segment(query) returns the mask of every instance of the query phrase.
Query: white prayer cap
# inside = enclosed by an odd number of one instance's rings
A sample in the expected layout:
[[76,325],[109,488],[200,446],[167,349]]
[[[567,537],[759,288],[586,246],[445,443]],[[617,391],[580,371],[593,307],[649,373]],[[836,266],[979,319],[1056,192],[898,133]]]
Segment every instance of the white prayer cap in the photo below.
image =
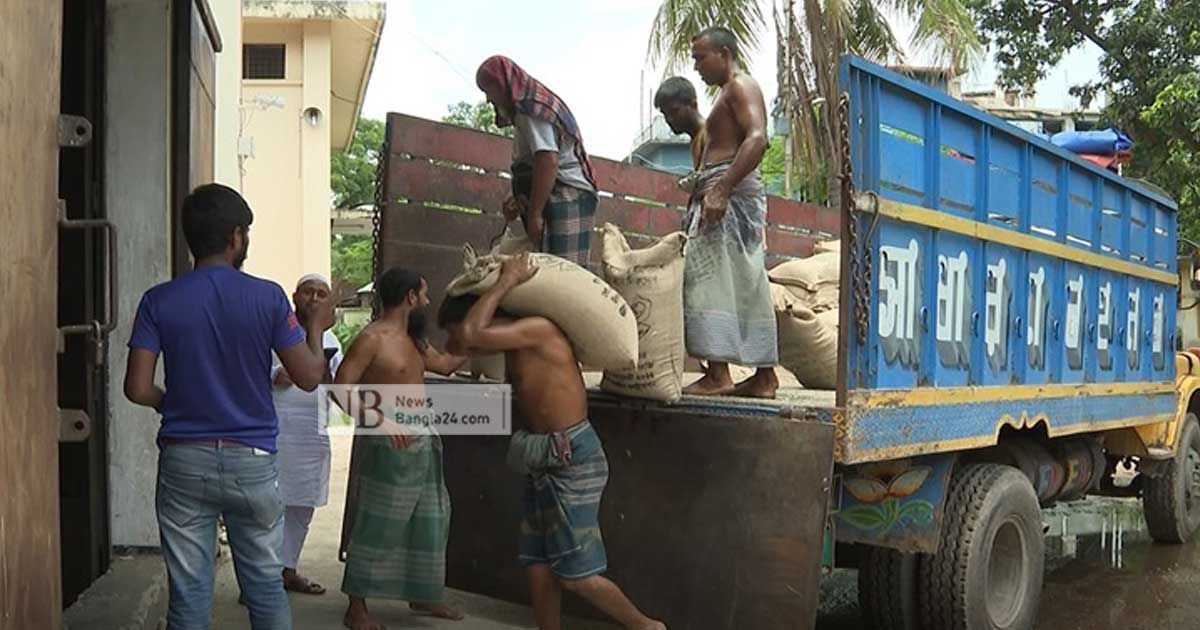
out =
[[297,291],[301,286],[310,281],[318,281],[325,285],[328,288],[332,288],[329,280],[323,275],[319,273],[311,273],[303,276],[299,279],[296,285]]

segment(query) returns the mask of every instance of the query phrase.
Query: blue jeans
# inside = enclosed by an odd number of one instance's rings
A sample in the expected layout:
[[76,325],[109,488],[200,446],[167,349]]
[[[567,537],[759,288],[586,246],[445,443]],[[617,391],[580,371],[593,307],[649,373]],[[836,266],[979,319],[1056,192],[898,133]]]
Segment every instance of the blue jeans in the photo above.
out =
[[219,516],[224,516],[238,583],[249,612],[253,630],[292,630],[289,602],[282,583],[283,506],[277,487],[278,469],[275,455],[240,445],[201,443],[164,444],[159,456],[156,505],[162,548],[169,579],[169,608],[167,620],[169,630],[209,629],[215,573],[216,531]]

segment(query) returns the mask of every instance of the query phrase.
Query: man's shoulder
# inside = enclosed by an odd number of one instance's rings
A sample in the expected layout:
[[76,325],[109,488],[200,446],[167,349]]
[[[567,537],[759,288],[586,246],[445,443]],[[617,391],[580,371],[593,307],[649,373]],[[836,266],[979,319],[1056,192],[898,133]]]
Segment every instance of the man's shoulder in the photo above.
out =
[[732,92],[740,94],[752,94],[761,92],[760,84],[750,74],[738,71],[726,85]]

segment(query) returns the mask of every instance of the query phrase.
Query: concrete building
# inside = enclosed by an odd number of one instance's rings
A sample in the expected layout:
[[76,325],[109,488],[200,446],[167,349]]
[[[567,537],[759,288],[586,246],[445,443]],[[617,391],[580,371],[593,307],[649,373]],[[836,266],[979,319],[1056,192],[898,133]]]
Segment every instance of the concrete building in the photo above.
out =
[[686,135],[673,133],[661,114],[654,114],[650,124],[641,131],[634,141],[634,149],[625,161],[636,165],[665,171],[684,176],[692,170],[692,159],[690,149],[690,138]]
[[992,88],[993,89],[966,91],[961,95],[961,99],[968,103],[1033,133],[1046,136],[1065,131],[1086,131],[1094,129],[1099,124],[1101,115],[1098,110],[1072,110],[1036,107],[1036,93]]
[[238,138],[239,187],[255,212],[251,253],[245,271],[289,287],[304,273],[317,272],[329,275],[331,228],[330,153],[343,150],[351,143],[386,16],[383,2],[352,2],[245,0],[242,8],[240,103]]

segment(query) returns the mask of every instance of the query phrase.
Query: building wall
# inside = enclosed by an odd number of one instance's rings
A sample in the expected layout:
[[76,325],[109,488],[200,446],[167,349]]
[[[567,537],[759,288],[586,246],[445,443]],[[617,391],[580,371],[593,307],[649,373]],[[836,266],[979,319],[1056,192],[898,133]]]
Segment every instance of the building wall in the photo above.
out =
[[112,376],[108,384],[111,535],[113,546],[158,547],[159,539],[154,504],[155,481],[158,450],[154,441],[161,420],[153,410],[128,403],[123,392],[124,367],[127,359],[126,345],[140,298],[146,289],[170,279],[170,109],[170,0],[107,0],[105,144],[105,208],[117,227],[119,290],[116,301],[119,319],[107,350]]
[[[254,155],[243,160],[243,192],[255,213],[255,222],[251,230],[250,251],[245,268],[248,273],[275,281],[289,290],[304,273],[318,272],[329,275],[330,205],[329,177],[330,145],[328,126],[330,71],[330,42],[328,21],[272,21],[246,20],[243,25],[243,43],[282,43],[286,45],[285,80],[242,80],[242,100],[247,109],[242,135],[253,140]],[[304,121],[303,111],[312,106],[322,113],[316,128]],[[257,104],[274,98],[282,100],[282,106],[265,106]]]
[[57,119],[59,101],[61,2],[0,2],[0,134],[0,191],[0,225],[4,226],[0,256],[0,286],[9,297],[0,321],[0,363],[6,371],[0,379],[0,427],[0,477],[5,488],[0,493],[0,628],[57,628],[61,622],[60,544],[59,539],[58,421],[56,410],[56,288],[57,232],[55,222],[58,179]]
[[209,3],[222,39],[223,51],[217,54],[216,81],[216,108],[214,162],[215,181],[239,189],[241,185],[238,164],[238,142],[240,118],[242,47],[242,3],[238,1],[218,1]]

